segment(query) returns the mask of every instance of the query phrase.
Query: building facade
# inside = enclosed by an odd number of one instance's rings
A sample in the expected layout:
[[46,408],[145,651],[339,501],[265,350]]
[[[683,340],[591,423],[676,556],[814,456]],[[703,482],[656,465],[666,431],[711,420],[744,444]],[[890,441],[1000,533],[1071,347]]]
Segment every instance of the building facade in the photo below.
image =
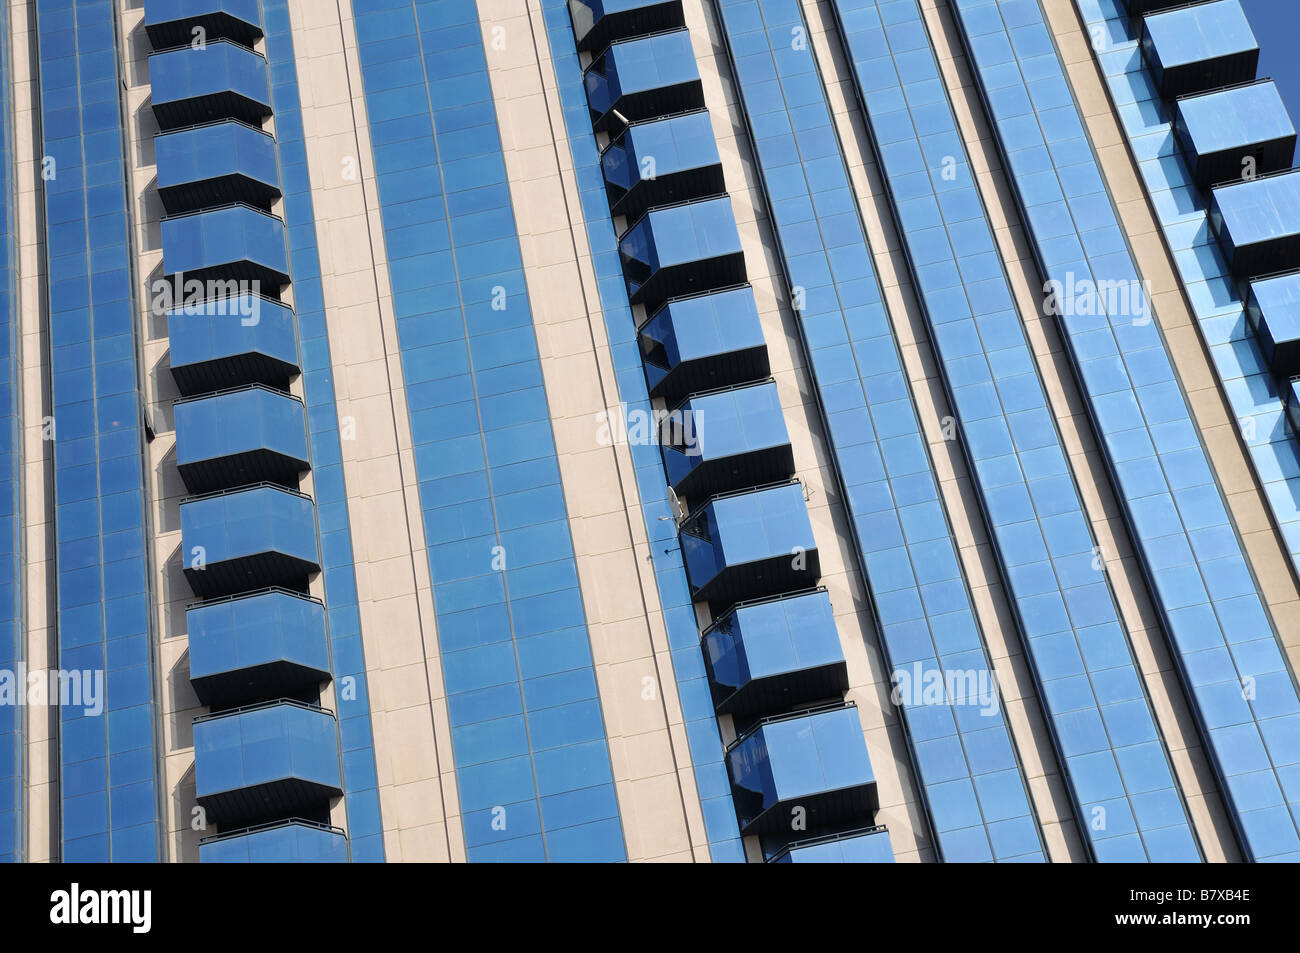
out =
[[1259,68],[1260,46],[1288,40],[1253,29],[1239,0],[91,0],[0,0],[0,297],[0,860],[221,862],[1280,862],[1300,860],[1300,179],[1289,103]]

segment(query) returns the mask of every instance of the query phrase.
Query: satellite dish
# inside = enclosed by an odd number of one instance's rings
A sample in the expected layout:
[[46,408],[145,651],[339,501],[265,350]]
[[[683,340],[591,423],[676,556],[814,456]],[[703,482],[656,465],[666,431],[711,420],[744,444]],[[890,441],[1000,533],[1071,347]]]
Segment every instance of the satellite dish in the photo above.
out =
[[686,518],[687,514],[685,506],[681,503],[680,499],[672,487],[670,485],[667,489],[668,500],[672,513],[675,524],[679,527]]

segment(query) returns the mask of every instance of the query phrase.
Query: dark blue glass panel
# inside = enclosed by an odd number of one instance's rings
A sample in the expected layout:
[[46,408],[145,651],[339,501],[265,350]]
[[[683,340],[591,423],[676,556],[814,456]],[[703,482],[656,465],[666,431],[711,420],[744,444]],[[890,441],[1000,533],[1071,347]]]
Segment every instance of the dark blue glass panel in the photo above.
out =
[[176,214],[238,201],[268,209],[280,194],[278,161],[274,139],[259,129],[232,120],[157,135],[154,140],[159,194],[167,211]]
[[218,40],[198,48],[188,45],[149,56],[149,72],[154,113],[161,129],[165,130],[234,118],[255,126],[271,113],[268,64],[262,55],[233,42]]
[[744,716],[764,711],[782,710],[841,694],[848,689],[847,671],[829,597],[823,589],[811,592],[751,603],[742,603],[710,626],[703,635],[703,647],[718,713]]
[[182,394],[192,395],[257,383],[283,388],[300,372],[293,311],[282,303],[253,295],[241,295],[230,298],[208,300],[170,310],[168,314],[169,362],[172,375]]
[[269,697],[296,696],[329,680],[330,662],[323,603],[285,590],[269,590],[191,606],[186,613],[191,681],[203,705],[230,707]]
[[246,205],[229,205],[223,207],[164,219],[161,226],[165,275],[203,280],[230,280],[254,283],[252,293],[260,293],[263,287],[272,294],[289,281],[284,224],[278,217]]
[[250,46],[262,35],[261,18],[258,0],[145,0],[145,27],[154,48],[158,50],[183,43],[227,37]]
[[660,438],[668,480],[679,496],[693,500],[724,492],[771,483],[790,477],[794,471],[793,455],[776,384],[768,382],[694,395],[665,415]]
[[702,88],[688,30],[682,30],[614,43],[588,67],[584,79],[593,126],[599,130],[620,128],[627,123],[665,116],[704,106]]
[[263,485],[188,499],[179,505],[186,578],[196,593],[205,597],[224,595],[274,585],[301,587],[309,575],[320,570],[314,507],[310,497],[274,486]]
[[681,0],[570,0],[569,7],[573,24],[573,31],[579,50],[597,52],[613,41],[669,30],[684,25]]
[[[452,746],[469,860],[625,860],[604,724],[599,711],[585,614],[577,574],[477,8],[473,0],[359,0],[353,4],[406,393],[438,624],[443,673],[453,724]],[[505,809],[507,831],[495,830],[493,807]],[[393,37],[399,37],[408,55],[395,59]],[[539,577],[549,581],[545,592],[536,592]],[[444,328],[434,341],[428,329]]]
[[856,707],[851,705],[765,720],[728,750],[727,759],[742,832],[775,834],[804,831],[816,834],[857,819],[868,819],[878,806],[876,784]]
[[305,411],[301,401],[290,395],[256,385],[175,403],[176,459],[182,477],[191,493],[201,493],[265,481],[296,487],[300,473],[309,469]]
[[745,280],[744,259],[730,199],[725,195],[717,198],[652,209],[627,231],[619,244],[630,300],[645,307],[647,314],[652,313],[673,297],[699,294],[737,284]]
[[[116,8],[110,0],[37,0],[41,151],[56,174],[43,181],[52,412],[57,428],[53,442],[59,668],[103,674],[102,712],[64,705],[60,711],[59,778],[79,781],[60,790],[60,859],[69,862],[152,862],[162,859],[161,797],[152,768],[162,756],[156,745],[154,700],[151,569],[146,554],[141,372],[137,365],[133,206],[127,199],[125,154],[134,148],[123,123]],[[126,760],[150,766],[124,778],[112,768]]]
[[705,110],[660,120],[634,124],[608,146],[601,159],[613,213],[632,222],[652,206],[673,204],[711,196],[724,191],[722,168],[710,119]]
[[304,704],[282,701],[200,718],[194,723],[195,785],[197,802],[205,808],[209,821],[223,827],[237,827],[285,816],[319,812],[320,805],[341,794],[339,744],[334,715],[329,711]]
[[638,339],[650,395],[675,403],[689,393],[763,378],[769,371],[768,357],[752,288],[743,286],[709,294],[673,300],[657,311],[641,328]]

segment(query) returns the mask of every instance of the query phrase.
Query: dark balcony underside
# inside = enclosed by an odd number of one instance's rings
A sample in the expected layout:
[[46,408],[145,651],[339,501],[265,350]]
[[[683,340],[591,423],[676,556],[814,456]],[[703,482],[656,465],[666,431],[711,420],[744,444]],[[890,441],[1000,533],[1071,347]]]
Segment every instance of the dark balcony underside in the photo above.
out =
[[[774,803],[766,811],[762,810],[761,795],[742,789],[732,787],[738,816],[753,818],[748,824],[741,823],[741,835],[762,834],[804,838],[841,830],[847,825],[869,823],[879,806],[876,784],[863,785],[812,794]],[[803,809],[807,830],[791,830],[792,811],[795,807]]]
[[179,100],[153,103],[153,110],[160,129],[165,131],[233,118],[260,128],[263,119],[272,114],[271,106],[230,90]]
[[216,709],[229,708],[265,699],[269,697],[290,698],[310,703],[318,697],[321,684],[330,680],[331,676],[328,672],[282,659],[235,670],[191,677],[191,683],[199,700],[203,705]]
[[277,818],[300,817],[316,818],[327,810],[329,800],[342,794],[338,788],[298,778],[286,778],[266,783],[198,797],[197,802],[206,810],[208,822],[224,828],[240,827]]
[[710,681],[717,715],[732,714],[742,726],[749,719],[792,710],[827,699],[842,697],[849,687],[846,662],[838,661],[831,664],[754,679],[734,690],[732,686],[723,686]]
[[278,552],[268,552],[216,562],[211,562],[201,569],[186,565],[184,571],[186,578],[195,594],[206,599],[277,586],[306,593],[309,577],[320,569],[316,563]]
[[280,389],[287,389],[290,381],[300,370],[295,366],[263,353],[253,352],[245,354],[233,355],[171,368],[172,376],[181,394],[185,396],[192,396],[250,384],[259,383]]
[[[693,588],[693,599],[707,601],[716,616],[722,610],[742,601],[767,597],[809,588],[815,585],[820,577],[819,556],[817,550],[813,549],[798,554],[792,553],[724,568],[698,588]],[[802,568],[796,568],[795,562],[802,563]]]
[[178,466],[183,481],[190,492],[196,494],[264,482],[274,483],[292,489],[298,488],[300,474],[310,468],[306,461],[267,449],[259,449],[185,463]]
[[[778,482],[793,475],[794,471],[793,451],[791,445],[787,443],[779,446],[764,448],[700,463],[674,485],[674,491],[680,496],[695,500],[703,499],[715,494]],[[665,456],[675,451],[664,449]]]
[[202,28],[205,41],[229,39],[251,48],[264,33],[260,27],[221,11],[217,11],[208,14],[146,25],[146,31],[154,50],[163,50],[190,43],[195,39],[194,28]]
[[232,202],[241,202],[269,212],[281,193],[277,187],[237,173],[233,173],[219,177],[180,184],[158,189],[158,194],[168,215],[182,214]]

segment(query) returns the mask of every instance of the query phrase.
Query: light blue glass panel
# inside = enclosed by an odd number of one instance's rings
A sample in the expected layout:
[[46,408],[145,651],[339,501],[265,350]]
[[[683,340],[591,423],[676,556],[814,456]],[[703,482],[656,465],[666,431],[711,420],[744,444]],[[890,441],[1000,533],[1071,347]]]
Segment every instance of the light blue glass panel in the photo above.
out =
[[1285,380],[1300,375],[1300,271],[1287,274],[1251,282],[1246,307],[1246,315],[1256,332],[1263,357],[1275,374]]
[[[1062,763],[1066,769],[1078,823],[1097,860],[1200,860],[1200,854],[1111,590],[992,236],[992,232],[916,0],[833,0],[833,7],[890,196],[967,457]],[[1169,798],[1178,808],[1158,817],[1142,811],[1147,795]]]
[[613,44],[589,66],[583,78],[592,121],[597,129],[605,129],[640,120],[668,115],[704,105],[699,75],[688,31],[684,29]]
[[1236,276],[1249,278],[1300,267],[1300,170],[1245,181],[1222,185],[1210,192],[1209,222],[1218,238],[1228,267]]
[[[620,860],[626,857],[616,799],[609,797],[613,779],[548,409],[476,5],[472,0],[359,0],[353,5],[423,515],[467,850],[470,860]],[[503,831],[493,807],[506,812]]]
[[941,858],[954,861],[991,860],[995,857],[985,820],[1020,823],[1030,834],[1018,847],[1041,860],[1044,856],[1024,781],[993,683],[992,672],[898,350],[812,52],[790,43],[807,25],[793,0],[725,0],[719,9],[774,225],[787,284],[791,289],[831,443],[884,649],[898,684],[918,687],[930,678],[956,672],[983,688],[983,703],[948,692],[899,692],[917,771]]
[[337,735],[332,712],[296,703],[280,702],[198,719],[194,725],[195,779],[196,797],[202,800],[240,790],[290,780],[337,791],[341,786]]
[[1271,81],[1260,82],[1182,98],[1177,101],[1175,130],[1192,173],[1200,185],[1207,186],[1248,175],[1260,175],[1290,168],[1294,157],[1296,132],[1276,85]]
[[[1290,740],[1289,716],[1300,711],[1300,702],[1273,629],[1147,301],[1072,96],[1059,58],[1051,43],[1034,45],[1027,37],[1050,37],[1038,6],[1004,0],[957,0],[956,9],[1020,200],[1029,236],[1045,276],[1059,288],[1085,289],[1057,296],[1059,316],[1101,443],[1190,698],[1250,859],[1291,851],[1284,837],[1264,842],[1251,829],[1261,812],[1285,806],[1279,780],[1286,766],[1300,761],[1300,737]],[[1041,191],[1044,175],[1052,175],[1064,200],[1049,198]],[[1052,85],[1066,95],[1049,103],[1029,103]],[[1108,229],[1120,240],[1099,246]],[[976,10],[1001,12],[1001,18],[976,15]],[[1114,294],[1104,290],[1128,287],[1128,293]]]
[[1166,95],[1174,96],[1253,79],[1258,61],[1259,48],[1239,0],[1213,0],[1207,3],[1194,4],[1147,16],[1144,21],[1142,46],[1156,82]]
[[894,863],[894,856],[887,831],[882,827],[860,832],[826,839],[797,843],[771,861],[775,863]]
[[164,219],[161,228],[165,274],[263,282],[273,294],[289,280],[284,223],[278,217],[246,205],[229,205],[224,207]]
[[1173,132],[1173,107],[1162,99],[1143,64],[1136,35],[1118,0],[1075,0],[1083,20],[1102,39],[1097,58],[1117,107],[1121,124],[1139,162],[1139,169],[1191,304],[1196,322],[1249,452],[1251,463],[1293,565],[1300,569],[1300,450],[1285,408],[1285,385],[1274,378],[1243,310],[1243,304],[1209,225],[1206,198],[1195,188]]
[[345,863],[348,859],[348,845],[346,836],[342,830],[304,821],[293,821],[237,832],[201,842],[199,852],[201,863]]
[[254,125],[271,114],[268,63],[262,55],[233,42],[219,39],[197,48],[188,45],[149,56],[149,73],[153,110],[161,128],[165,130],[232,117]]

